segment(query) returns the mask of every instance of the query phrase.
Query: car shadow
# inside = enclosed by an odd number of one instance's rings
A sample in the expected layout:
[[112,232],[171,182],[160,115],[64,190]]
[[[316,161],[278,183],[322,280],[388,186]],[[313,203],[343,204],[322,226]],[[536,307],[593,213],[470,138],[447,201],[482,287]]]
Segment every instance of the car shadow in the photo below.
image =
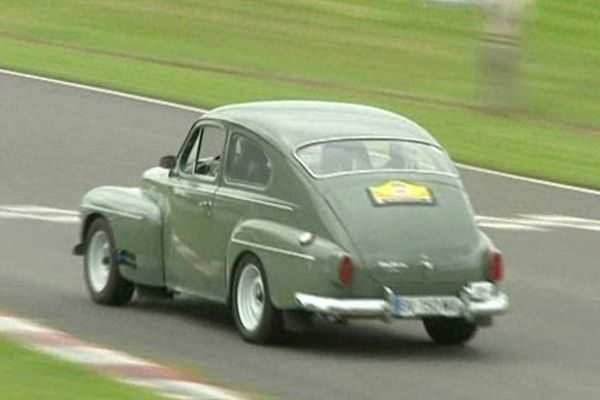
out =
[[173,316],[184,319],[191,320],[203,325],[234,332],[236,331],[231,313],[227,307],[218,303],[192,298],[179,298],[175,300],[170,299],[138,298],[130,305],[139,311],[173,317]]
[[[266,351],[313,353],[320,355],[330,355],[343,358],[365,359],[369,358],[384,359],[402,358],[438,362],[442,360],[468,360],[479,361],[495,357],[493,351],[478,349],[476,342],[462,346],[440,346],[432,342],[422,328],[415,329],[416,321],[399,321],[388,324],[377,321],[366,322],[361,321],[342,324],[316,319],[311,327],[300,333],[287,333],[280,341],[265,347]],[[138,311],[178,318],[220,331],[235,340],[242,340],[237,334],[231,312],[224,305],[203,300],[188,298],[180,298],[175,300],[138,299],[132,305]]]
[[394,322],[387,324],[378,321],[368,322],[350,322],[342,325],[324,321],[318,321],[305,333],[289,335],[283,344],[289,351],[298,351],[332,355],[338,357],[390,359],[419,359],[425,361],[429,360],[437,362],[444,359],[449,360],[455,359],[466,360],[483,360],[489,356],[488,352],[479,350],[476,346],[469,344],[462,346],[444,346],[438,345],[431,341],[424,330],[415,333],[414,322]]

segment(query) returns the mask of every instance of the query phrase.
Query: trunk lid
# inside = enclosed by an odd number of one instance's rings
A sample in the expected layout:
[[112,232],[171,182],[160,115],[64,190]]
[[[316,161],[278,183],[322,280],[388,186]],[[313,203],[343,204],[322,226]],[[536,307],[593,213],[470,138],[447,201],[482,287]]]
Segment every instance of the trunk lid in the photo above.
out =
[[326,198],[349,235],[358,255],[357,264],[363,266],[375,280],[395,290],[409,287],[463,282],[485,279],[484,265],[487,250],[476,225],[470,204],[459,179],[455,177],[421,174],[408,176],[387,173],[343,176],[321,181]]

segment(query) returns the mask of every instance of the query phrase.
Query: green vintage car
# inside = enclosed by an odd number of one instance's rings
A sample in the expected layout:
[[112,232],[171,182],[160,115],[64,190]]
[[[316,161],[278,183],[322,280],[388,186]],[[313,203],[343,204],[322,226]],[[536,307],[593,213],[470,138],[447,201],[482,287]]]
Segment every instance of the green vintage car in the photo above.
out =
[[444,344],[462,344],[471,338],[479,326],[490,326],[493,316],[506,312],[509,298],[496,287],[504,272],[501,254],[475,224],[473,211],[455,167],[443,149],[422,127],[397,114],[366,106],[326,102],[278,101],[225,106],[204,114],[190,129],[177,156],[162,157],[159,166],[145,171],[139,188],[104,186],[89,191],[82,200],[82,241],[74,250],[84,256],[85,282],[94,302],[117,305],[129,303],[135,290],[172,294],[189,294],[229,305],[238,329],[245,341],[266,342],[279,337],[285,329],[298,329],[317,316],[340,322],[355,318],[392,319],[421,319],[432,340]]

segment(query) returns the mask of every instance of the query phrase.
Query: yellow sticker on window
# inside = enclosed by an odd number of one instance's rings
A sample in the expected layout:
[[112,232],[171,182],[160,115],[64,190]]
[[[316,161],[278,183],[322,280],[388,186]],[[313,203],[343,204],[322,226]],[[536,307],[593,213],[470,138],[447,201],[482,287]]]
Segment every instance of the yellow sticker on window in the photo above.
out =
[[434,204],[434,198],[430,189],[424,186],[412,183],[401,181],[389,181],[379,185],[370,187],[368,190],[375,205],[402,204]]

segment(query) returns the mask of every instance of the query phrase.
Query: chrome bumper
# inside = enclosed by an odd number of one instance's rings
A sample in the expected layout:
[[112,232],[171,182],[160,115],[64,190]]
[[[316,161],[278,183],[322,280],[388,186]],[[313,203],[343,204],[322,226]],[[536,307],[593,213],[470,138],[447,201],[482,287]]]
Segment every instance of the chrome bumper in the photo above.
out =
[[[460,292],[459,296],[399,296],[395,294],[388,288],[384,288],[385,295],[383,299],[343,299],[323,297],[302,293],[295,293],[296,301],[302,309],[337,319],[362,318],[379,318],[386,319],[397,318],[418,319],[430,317],[461,317],[471,320],[499,315],[505,313],[509,307],[509,300],[507,295],[499,291],[494,284],[487,282],[473,282],[465,286]],[[399,302],[407,303],[430,302],[440,305],[440,308],[404,308],[399,306]]]

